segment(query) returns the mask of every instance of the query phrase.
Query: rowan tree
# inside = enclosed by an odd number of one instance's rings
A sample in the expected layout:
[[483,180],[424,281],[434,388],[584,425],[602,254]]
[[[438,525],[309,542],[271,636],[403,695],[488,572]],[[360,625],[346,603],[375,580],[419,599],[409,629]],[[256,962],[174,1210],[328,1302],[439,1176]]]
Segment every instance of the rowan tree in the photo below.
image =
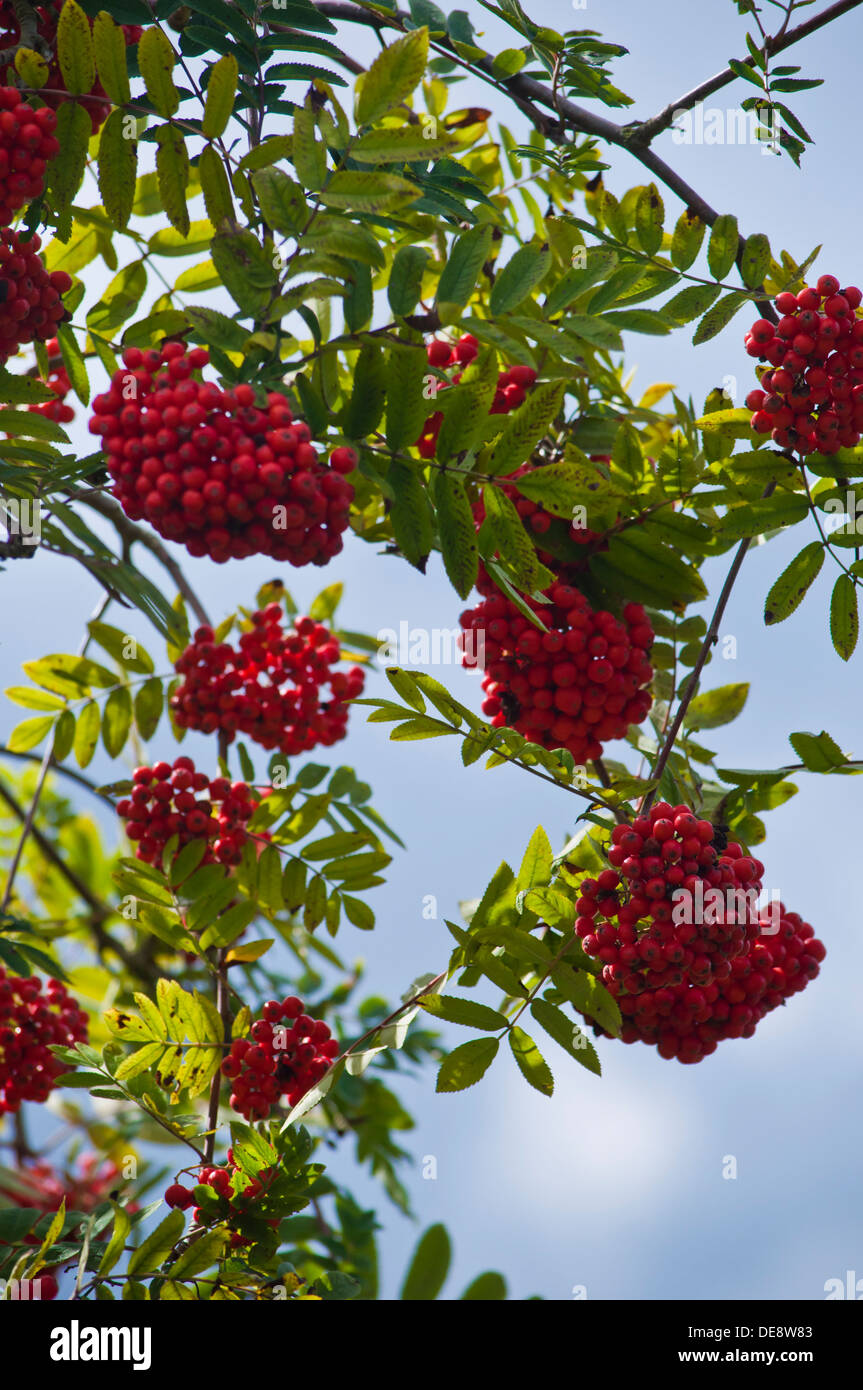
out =
[[[446,12],[434,5],[297,0],[7,1],[0,8],[0,388],[7,589],[46,553],[87,570],[103,594],[95,615],[71,615],[68,651],[33,656],[6,695],[27,712],[1,750],[5,880],[0,927],[0,1105],[11,1161],[0,1173],[0,1276],[16,1291],[105,1300],[375,1299],[379,1218],[326,1174],[327,1146],[351,1144],[390,1202],[407,1211],[399,1077],[436,1064],[440,1093],[475,1085],[503,1049],[533,1088],[550,1097],[555,1069],[583,1067],[590,1086],[622,1043],[648,1043],[662,1060],[709,1065],[712,1052],[771,1026],[764,1018],[819,974],[822,925],[758,897],[767,874],[766,815],[796,792],[796,774],[859,771],[828,733],[793,732],[786,766],[723,769],[701,736],[741,714],[749,687],[705,678],[727,604],[752,542],[798,528],[800,549],[763,598],[766,632],[795,613],[824,563],[837,569],[828,618],[837,656],[848,663],[857,644],[860,537],[856,515],[829,534],[824,521],[863,470],[863,295],[797,248],[788,251],[708,202],[654,151],[656,138],[732,82],[748,84],[740,109],[777,156],[800,164],[810,137],[789,103],[818,83],[785,54],[858,3],[848,0],[799,19],[803,5],[740,3],[742,56],[651,118],[632,119],[613,72],[623,49],[592,30],[539,27],[516,0]],[[511,766],[547,784],[550,822],[507,856],[466,917],[430,943],[429,972],[386,1007],[344,962],[355,932],[375,927],[374,891],[401,842],[337,747],[363,711],[395,741],[459,739],[464,765]],[[445,627],[462,618],[464,664],[483,668],[481,709],[466,707],[426,670],[388,665],[389,698],[363,694],[381,643],[338,624],[341,584],[329,576],[306,614],[291,599],[290,568],[335,567],[346,541],[423,572],[438,554],[453,592]],[[662,384],[633,397],[623,358],[631,335],[689,334],[696,348],[735,321],[745,406],[714,390],[701,407]],[[422,1236],[401,1297],[435,1299],[449,1270],[449,1236],[438,1224]],[[183,567],[187,555],[234,567],[237,610],[210,614]],[[71,1140],[63,1162],[42,1155],[23,1117],[52,1097]],[[613,189],[604,156],[615,146],[635,158],[646,182]],[[243,562],[270,556],[276,577],[256,593],[243,584]],[[509,27],[510,46],[491,53],[478,30],[490,12]],[[461,1296],[506,1299],[503,1276],[485,1272]],[[117,775],[98,785],[86,771],[101,744]],[[437,1020],[475,1033],[444,1056]],[[84,808],[94,794],[116,819],[106,835]],[[702,568],[725,555],[726,580],[710,595]],[[357,33],[380,41],[368,65],[354,57]],[[464,78],[495,108],[459,105]],[[126,631],[133,610],[152,626],[148,645]],[[204,736],[204,755],[177,751],[189,730]]]

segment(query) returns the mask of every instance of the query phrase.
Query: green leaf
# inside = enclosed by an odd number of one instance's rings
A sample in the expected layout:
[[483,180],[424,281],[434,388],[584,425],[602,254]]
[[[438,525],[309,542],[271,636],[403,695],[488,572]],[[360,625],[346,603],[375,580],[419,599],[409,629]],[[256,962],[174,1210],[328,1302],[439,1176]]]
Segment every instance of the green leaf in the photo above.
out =
[[522,1074],[532,1087],[547,1096],[551,1096],[554,1088],[553,1076],[541,1053],[532,1038],[517,1025],[513,1025],[509,1033],[509,1040],[511,1051]]
[[430,258],[428,249],[417,246],[403,246],[396,252],[392,265],[387,286],[387,294],[390,307],[395,315],[403,316],[412,313],[421,297],[423,275]]
[[54,715],[48,715],[26,720],[15,727],[7,739],[7,745],[12,752],[21,752],[28,751],[37,746],[49,733],[54,723]]
[[317,139],[315,111],[310,98],[306,97],[305,105],[297,107],[294,113],[293,139],[290,155],[301,183],[305,189],[316,193],[322,188],[327,177],[327,147]]
[[837,579],[831,596],[830,613],[830,631],[833,644],[837,652],[843,660],[848,661],[855,650],[859,633],[859,618],[855,583],[849,576],[843,573]]
[[560,381],[540,383],[530,394],[520,407],[507,416],[502,435],[492,450],[490,457],[484,464],[483,471],[494,474],[509,474],[529,459],[538,442],[544,435],[561,408],[564,394],[564,384]]
[[697,345],[715,336],[726,326],[742,306],[749,302],[746,296],[739,292],[732,291],[719,300],[704,316],[698,326],[692,340],[693,344]]
[[105,10],[98,12],[93,25],[92,37],[96,67],[101,84],[111,101],[117,106],[124,106],[130,99],[131,94],[127,66],[127,48],[123,30]]
[[474,1039],[458,1047],[447,1056],[440,1068],[436,1084],[436,1092],[452,1092],[465,1089],[475,1084],[480,1080],[496,1057],[499,1047],[498,1038],[487,1037]]
[[[198,172],[208,219],[214,226],[218,226],[224,221],[233,221],[235,214],[234,205],[223,159],[212,145],[207,145],[199,155]],[[180,290],[185,289],[196,290],[212,288],[219,284],[218,278],[214,273],[212,262],[206,261],[203,265],[184,272],[178,279],[175,289]]]
[[205,930],[200,939],[201,950],[206,950],[213,946],[224,947],[230,944],[242,933],[255,917],[257,910],[255,902],[244,901],[237,904],[221,914],[217,920]]
[[380,270],[387,262],[379,240],[375,238],[367,228],[338,215],[330,214],[316,217],[310,230],[303,234],[302,245],[304,250],[332,252],[348,259],[356,260]]
[[75,732],[75,717],[71,710],[66,710],[58,717],[54,733],[53,748],[53,757],[58,762],[62,762],[72,750]]
[[574,266],[565,273],[550,292],[544,306],[545,317],[551,318],[567,308],[571,303],[599,281],[605,279],[616,267],[618,260],[617,253],[609,247],[592,247],[587,249],[584,266]]
[[437,306],[442,321],[446,322],[458,317],[458,310],[466,306],[472,295],[481,269],[488,257],[492,242],[492,228],[486,224],[472,229],[459,236],[451,246],[449,255],[439,280],[437,292]]
[[375,431],[383,415],[387,391],[386,359],[379,346],[373,343],[365,343],[355,361],[351,395],[340,417],[340,422],[348,439],[359,442]]
[[73,332],[66,323],[59,323],[56,330],[62,358],[72,387],[81,403],[86,406],[89,402],[89,381],[85,361]]
[[[190,222],[186,201],[186,192],[189,180],[189,160],[183,136],[177,128],[170,124],[158,128],[157,135],[156,170],[165,214],[170,224],[184,236],[188,235]],[[160,31],[149,29],[144,34]]]
[[442,1224],[435,1224],[424,1232],[416,1247],[399,1296],[401,1300],[421,1301],[432,1301],[436,1299],[446,1279],[451,1261],[451,1245],[447,1231]]
[[705,224],[696,213],[686,210],[679,218],[672,236],[671,249],[671,259],[674,266],[681,270],[686,270],[696,259],[705,235]]
[[125,746],[132,720],[132,699],[129,689],[124,686],[120,686],[111,692],[105,704],[102,719],[102,738],[106,750],[111,758],[116,758]]
[[746,702],[750,688],[748,683],[734,683],[717,688],[696,696],[689,705],[685,718],[686,726],[692,731],[696,731],[718,727],[734,720],[742,711]]
[[565,966],[552,971],[552,981],[580,1011],[596,1021],[602,1028],[618,1037],[621,1026],[620,1010],[615,999],[598,979],[586,971],[573,970]]
[[340,209],[377,214],[402,207],[416,198],[420,191],[417,186],[399,175],[389,173],[341,170],[333,174],[319,194],[320,201],[328,206]]
[[738,250],[739,238],[737,218],[730,214],[722,214],[717,219],[712,228],[708,245],[707,257],[710,274],[717,280],[723,280],[734,266]]
[[497,274],[491,292],[489,303],[491,315],[495,318],[518,307],[547,274],[551,261],[550,247],[533,242],[519,248],[504,267]]
[[771,255],[769,241],[766,235],[759,233],[748,236],[745,242],[740,263],[741,276],[747,288],[756,289],[762,285],[770,267]]
[[462,1301],[468,1300],[479,1301],[501,1301],[507,1299],[507,1283],[499,1273],[492,1271],[488,1271],[479,1275],[465,1290],[461,1297]]
[[[414,444],[419,437],[428,414],[429,403],[424,395],[428,364],[426,353],[421,346],[391,347],[386,360],[386,377],[388,384],[386,408],[386,446],[394,451]],[[417,476],[412,466],[394,464],[387,478],[397,492],[397,485],[393,480],[393,470],[405,467],[413,479]]]
[[250,177],[265,220],[270,227],[291,236],[301,232],[309,220],[309,209],[302,187],[280,170],[268,167],[255,171]]
[[375,165],[432,160],[457,151],[458,147],[457,141],[444,131],[436,134],[434,125],[426,123],[421,125],[408,125],[400,127],[385,127],[374,130],[352,144],[350,152],[352,158],[362,163]]
[[168,1215],[132,1255],[129,1261],[127,1272],[130,1277],[139,1272],[150,1273],[157,1273],[182,1233],[185,1225],[184,1212],[174,1209]]
[[460,597],[465,600],[476,582],[479,558],[474,520],[464,481],[450,472],[435,474],[433,489],[442,557],[447,575]]
[[134,699],[134,714],[136,727],[141,738],[145,741],[152,737],[158,726],[163,709],[164,697],[161,679],[153,678],[141,685],[136,692]]
[[635,211],[635,230],[642,248],[649,257],[655,255],[662,245],[664,217],[664,205],[656,185],[652,183],[643,189],[638,198]]
[[387,476],[394,495],[390,511],[390,520],[397,544],[410,564],[423,571],[434,540],[434,522],[428,495],[417,468],[412,465],[393,462]]
[[765,602],[764,616],[765,624],[770,625],[784,620],[796,611],[821,569],[824,559],[824,549],[821,542],[810,542],[798,553],[771,587]]
[[847,760],[839,747],[825,730],[818,735],[805,732],[797,732],[790,735],[789,741],[807,769],[815,772],[828,773],[846,764]]
[[550,1037],[569,1055],[596,1075],[601,1075],[601,1066],[595,1049],[585,1033],[560,1008],[544,999],[535,999],[530,1006],[531,1014]]
[[427,28],[418,28],[398,39],[379,54],[358,85],[355,113],[359,125],[369,124],[403,102],[414,90],[422,79],[428,58],[429,34]]
[[517,879],[517,888],[520,892],[548,884],[551,877],[553,861],[553,851],[544,827],[538,826],[530,839],[520,867]]
[[536,553],[514,503],[500,490],[489,484],[482,490],[487,524],[497,551],[510,568],[517,585],[527,591],[534,589],[537,570],[537,560]]
[[57,57],[66,90],[73,96],[87,94],[92,90],[95,80],[95,69],[90,22],[82,8],[73,0],[64,0],[57,25]]
[[95,700],[89,700],[78,715],[73,746],[76,761],[81,768],[86,767],[92,759],[98,742],[101,724],[101,715],[99,706]]
[[[179,96],[172,77],[175,60],[175,54],[172,46],[164,32],[157,24],[145,28],[137,46],[137,61],[150,99],[159,115],[167,118],[175,114],[179,106]],[[162,127],[160,135],[169,129]]]
[[221,1258],[228,1238],[228,1233],[223,1229],[216,1228],[203,1234],[193,1241],[183,1252],[165,1271],[166,1276],[176,1280],[183,1279],[189,1280],[202,1273]]
[[704,314],[713,304],[720,292],[717,285],[693,285],[687,287],[678,293],[662,307],[661,312],[667,318],[678,324],[684,324]]
[[225,129],[233,110],[238,78],[238,63],[233,54],[223,54],[210,69],[202,125],[203,134],[210,139],[220,136]]
[[[271,258],[254,235],[245,228],[222,232],[212,239],[211,252],[213,262],[228,292],[246,316],[258,317],[267,311],[276,282],[276,274]],[[211,314],[217,311],[194,311]]]
[[99,1274],[109,1274],[119,1261],[124,1251],[126,1240],[131,1228],[131,1219],[125,1208],[112,1200],[111,1205],[114,1212],[114,1218],[112,1235],[99,1264]]
[[60,151],[50,162],[46,175],[47,185],[50,191],[52,205],[56,211],[61,211],[71,205],[83,179],[92,127],[88,114],[82,105],[73,101],[62,102],[58,110],[55,137],[60,144]]
[[154,662],[145,649],[138,644],[137,639],[131,637],[128,633],[98,621],[91,621],[88,625],[88,630],[93,639],[123,668],[136,674],[149,675],[154,671]]
[[452,996],[431,994],[424,997],[421,1003],[422,1008],[435,1017],[447,1022],[490,1031],[502,1030],[508,1025],[504,1015],[493,1009],[476,1001]]

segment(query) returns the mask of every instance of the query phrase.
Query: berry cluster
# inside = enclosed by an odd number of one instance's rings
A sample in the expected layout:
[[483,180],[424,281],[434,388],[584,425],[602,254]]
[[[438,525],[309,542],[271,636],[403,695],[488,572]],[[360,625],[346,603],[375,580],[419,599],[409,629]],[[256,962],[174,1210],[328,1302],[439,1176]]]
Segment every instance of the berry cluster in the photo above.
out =
[[61,297],[72,285],[71,277],[65,271],[55,271],[49,274],[37,253],[41,245],[39,235],[27,239],[5,227],[0,232],[0,365],[15,354],[20,346],[36,339],[44,341],[52,336],[58,323],[67,316]]
[[[284,610],[277,602],[252,614],[252,629],[240,636],[237,649],[226,642],[215,643],[212,627],[201,626],[175,665],[183,679],[170,700],[177,725],[209,733],[221,730],[231,742],[238,731],[266,749],[276,749],[291,757],[320,745],[331,746],[345,736],[349,710],[346,702],[362,693],[365,675],[358,666],[345,673],[331,670],[340,657],[339,642],[324,625],[304,616],[295,620],[293,631],[283,629]],[[329,686],[329,698],[321,698],[325,686]]]
[[311,443],[311,433],[305,422],[295,422],[285,395],[269,391],[264,409],[256,405],[253,387],[242,384],[227,392],[194,376],[209,362],[209,351],[171,341],[159,351],[130,348],[123,353],[124,368],[114,374],[109,391],[94,398],[90,432],[102,435],[113,491],[131,520],[147,519],[164,538],[184,543],[190,554],[223,562],[260,553],[295,566],[325,564],[342,549],[342,534],[347,527],[353,488],[343,475],[354,470],[357,460],[353,449],[336,447],[325,467]]
[[209,843],[201,862],[235,865],[240,862],[243,847],[249,837],[244,825],[256,810],[253,791],[243,782],[232,783],[224,776],[211,780],[203,773],[197,772],[191,759],[182,755],[171,764],[162,762],[134,769],[131,795],[117,803],[117,812],[125,820],[128,838],[137,842],[137,858],[150,863],[159,863],[164,847],[173,836],[178,836],[178,849],[195,839],[205,838]]
[[10,226],[16,212],[43,192],[47,164],[59,151],[60,147],[55,135],[56,115],[47,105],[35,110],[24,101],[21,94],[15,87],[0,87],[0,226]]
[[[38,39],[30,44],[48,59],[49,67],[44,93],[40,92],[40,97],[52,108],[56,109],[67,97],[66,84],[56,55],[57,25],[63,0],[48,0],[43,4],[35,7]],[[15,74],[14,53],[21,41],[18,11],[12,0],[4,0],[0,5],[0,46],[13,56],[1,74],[9,81]],[[110,112],[112,106],[101,83],[97,78],[87,95],[74,97],[84,108],[91,119],[92,132],[96,133]],[[138,25],[121,25],[126,46],[137,44],[144,30]],[[93,19],[88,17],[92,29]]]
[[602,963],[602,981],[617,1000],[624,1020],[621,1035],[624,1041],[656,1044],[662,1056],[693,1064],[713,1052],[723,1038],[751,1036],[759,1019],[815,976],[826,951],[805,922],[779,905],[768,914],[757,907],[764,866],[732,841],[724,847],[712,822],[697,817],[688,807],[660,802],[647,815],[615,827],[608,855],[611,868],[581,882],[575,928],[586,953]]
[[751,426],[757,433],[770,434],[775,443],[805,456],[814,453],[832,454],[858,443],[863,432],[863,319],[856,319],[855,312],[863,300],[863,292],[854,286],[840,291],[839,281],[833,275],[820,276],[815,287],[806,287],[796,295],[786,292],[777,295],[776,306],[782,316],[775,326],[766,319],[756,320],[746,337],[747,354],[767,361],[770,367],[760,375],[761,387],[746,396],[746,406],[753,411]]
[[[524,401],[527,389],[534,385],[537,375],[534,369],[526,365],[519,364],[499,373],[496,393],[489,411],[490,414],[505,414],[518,407]],[[478,341],[472,334],[463,334],[454,345],[442,339],[432,339],[427,345],[426,351],[430,365],[444,369],[455,366],[465,367],[478,355]],[[426,420],[416,446],[422,458],[434,458],[438,437],[443,419],[443,412],[435,411]],[[452,379],[454,385],[461,380],[461,371],[456,371]]]
[[17,1112],[22,1101],[44,1102],[52,1090],[56,1077],[69,1070],[69,1064],[61,1061],[48,1050],[53,1045],[72,1046],[78,1042],[86,1042],[88,1034],[87,1016],[69,995],[64,985],[56,979],[49,979],[43,993],[42,983],[37,977],[21,978],[8,975],[0,964],[0,1114]]
[[263,1005],[262,1017],[252,1025],[251,1038],[236,1038],[221,1066],[222,1075],[232,1083],[230,1107],[250,1120],[266,1119],[272,1106],[284,1095],[293,1107],[310,1088],[320,1081],[339,1052],[339,1044],[331,1035],[328,1025],[305,1014],[302,1000],[292,995],[281,1002],[269,1001]]
[[481,581],[490,594],[480,605],[461,614],[463,665],[476,666],[482,659],[485,671],[483,686],[487,696],[481,708],[494,727],[509,725],[545,748],[567,748],[578,763],[601,757],[603,743],[624,736],[629,725],[642,723],[653,701],[645,688],[654,675],[647,654],[655,636],[642,606],[631,602],[624,607],[622,622],[606,611],[594,611],[585,597],[570,584],[557,582],[547,590],[548,605],[525,599],[549,630],[541,632],[509,600]]

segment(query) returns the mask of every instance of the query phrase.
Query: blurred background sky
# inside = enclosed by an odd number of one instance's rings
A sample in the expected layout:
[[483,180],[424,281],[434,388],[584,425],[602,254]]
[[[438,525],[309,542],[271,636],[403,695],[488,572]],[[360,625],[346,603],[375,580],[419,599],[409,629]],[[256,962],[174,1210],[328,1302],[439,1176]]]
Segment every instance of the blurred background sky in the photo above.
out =
[[[348,1150],[331,1157],[330,1171],[380,1212],[384,1297],[395,1297],[411,1248],[424,1225],[443,1220],[452,1233],[456,1259],[444,1296],[454,1298],[481,1268],[505,1272],[512,1296],[570,1300],[582,1286],[590,1299],[823,1299],[825,1281],[863,1268],[863,1224],[860,1209],[860,1095],[863,1024],[856,997],[863,961],[852,867],[860,852],[861,783],[806,774],[797,797],[769,816],[765,883],[814,925],[829,951],[818,981],[761,1024],[754,1040],[729,1042],[695,1068],[661,1060],[654,1049],[600,1039],[601,1080],[571,1062],[549,1039],[540,1042],[557,1082],[551,1101],[529,1089],[504,1051],[479,1087],[437,1097],[431,1069],[399,1089],[418,1126],[405,1140],[415,1159],[405,1173],[418,1225],[391,1209],[373,1181],[357,1176]],[[574,829],[569,798],[511,769],[462,768],[456,739],[396,746],[357,709],[348,740],[333,751],[374,786],[374,803],[407,843],[372,898],[379,924],[372,936],[343,925],[336,945],[345,958],[365,961],[367,992],[397,997],[418,974],[443,969],[452,943],[443,918],[458,918],[458,900],[478,896],[502,858],[517,866],[530,833],[541,822],[557,848]],[[667,131],[654,146],[719,211],[737,213],[743,233],[762,231],[799,261],[822,242],[815,274],[833,271],[843,283],[863,283],[856,176],[856,95],[863,13],[853,12],[783,56],[827,84],[790,100],[815,142],[800,170],[754,146],[678,146]],[[830,646],[827,606],[835,574],[828,562],[799,612],[775,629],[764,629],[761,608],[770,584],[804,541],[803,529],[750,551],[721,631],[736,638],[736,660],[713,659],[704,686],[752,680],[749,702],[737,722],[708,736],[726,766],[767,767],[797,760],[786,738],[791,731],[827,729],[851,756],[863,756],[860,711],[862,649],[844,666]],[[639,0],[529,0],[531,18],[556,28],[592,28],[631,50],[614,65],[615,81],[636,103],[612,119],[645,119],[745,52],[745,26],[731,0],[643,5]],[[462,607],[434,557],[425,576],[353,539],[327,569],[281,572],[302,610],[326,582],[346,582],[340,625],[373,633],[388,627],[452,628]],[[3,685],[18,683],[20,662],[48,652],[74,649],[98,596],[94,583],[75,564],[42,555],[1,575]],[[754,382],[742,344],[745,312],[719,337],[693,350],[691,326],[664,338],[628,336],[626,365],[638,368],[634,396],[655,381],[670,381],[697,405],[728,376],[739,378],[737,405]],[[218,568],[173,548],[217,621],[277,573],[272,561],[258,558]],[[450,105],[483,104],[524,138],[525,122],[489,88],[470,79]],[[492,50],[519,44],[519,38],[472,0],[463,4]],[[606,184],[617,195],[649,178],[631,157],[612,150]],[[455,668],[431,668],[460,699],[478,709],[479,682]],[[160,647],[142,619],[113,608],[106,619],[135,633],[156,653]],[[347,49],[365,63],[378,51],[374,37],[350,25]],[[706,102],[726,109],[748,93],[739,81]],[[205,767],[213,745],[194,735],[183,748]],[[728,559],[709,564],[705,576],[715,597]],[[150,746],[153,756],[174,756],[165,727]],[[2,711],[4,735],[25,714],[8,704]],[[79,419],[73,436],[87,454],[93,443]],[[663,188],[669,227],[682,206]],[[437,920],[422,916],[425,896],[437,899]],[[366,693],[386,693],[384,676],[372,675]],[[737,1158],[737,1179],[722,1178],[726,1157]],[[425,1157],[437,1159],[437,1178],[422,1178]],[[102,754],[92,774],[107,779],[110,765]],[[86,273],[94,287],[105,282],[104,266]],[[466,1040],[467,1031],[448,1027],[447,1043]]]

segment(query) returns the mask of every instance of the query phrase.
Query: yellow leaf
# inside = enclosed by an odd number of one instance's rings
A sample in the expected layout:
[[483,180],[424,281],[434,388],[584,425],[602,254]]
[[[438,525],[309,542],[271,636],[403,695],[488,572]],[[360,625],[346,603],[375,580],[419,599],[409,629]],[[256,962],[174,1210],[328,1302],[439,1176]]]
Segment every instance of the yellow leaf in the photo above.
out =
[[90,22],[82,8],[73,0],[65,0],[58,23],[57,32],[57,55],[66,88],[70,95],[88,94],[93,88],[96,76]]
[[157,26],[145,28],[138,45],[138,63],[150,98],[160,115],[170,117],[178,110],[179,96],[172,77],[175,60],[175,55],[172,45],[162,30]]
[[203,134],[210,139],[220,136],[224,130],[232,113],[238,78],[238,64],[233,54],[224,54],[214,65],[210,71],[209,81],[207,86],[205,108],[202,123]]
[[674,383],[660,382],[649,387],[642,397],[638,404],[640,408],[650,408],[666,394],[670,391],[674,389]]

